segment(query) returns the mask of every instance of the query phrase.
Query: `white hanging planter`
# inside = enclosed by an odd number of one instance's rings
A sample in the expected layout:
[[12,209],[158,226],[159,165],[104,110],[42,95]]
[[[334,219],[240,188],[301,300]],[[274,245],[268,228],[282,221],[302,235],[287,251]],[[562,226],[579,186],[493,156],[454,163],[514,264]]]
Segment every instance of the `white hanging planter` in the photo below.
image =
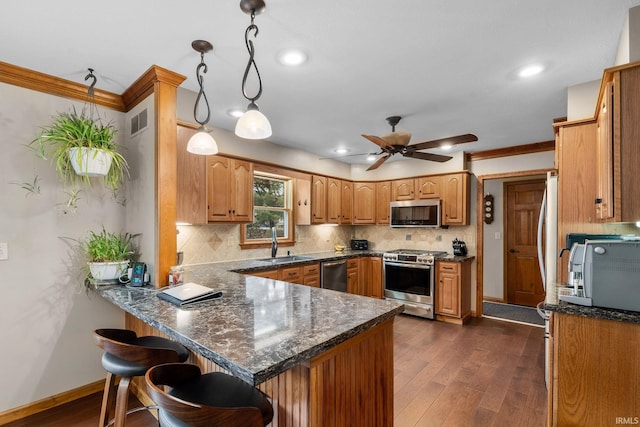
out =
[[89,262],[89,267],[92,277],[96,284],[105,283],[115,283],[120,277],[126,273],[130,261],[121,261],[119,262]]
[[103,150],[82,147],[78,148],[69,148],[69,157],[76,174],[90,177],[101,176],[106,176],[111,166],[112,160],[112,156]]

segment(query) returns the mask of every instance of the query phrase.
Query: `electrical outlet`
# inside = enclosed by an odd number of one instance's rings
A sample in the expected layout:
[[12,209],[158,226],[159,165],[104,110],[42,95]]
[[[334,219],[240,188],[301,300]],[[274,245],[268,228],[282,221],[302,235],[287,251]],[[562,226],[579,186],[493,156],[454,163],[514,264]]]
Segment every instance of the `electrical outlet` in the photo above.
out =
[[412,238],[411,234],[407,234],[405,237],[406,242],[407,241],[410,241]]
[[232,247],[233,245],[233,237],[229,236],[227,240],[227,243],[228,247]]
[[501,238],[501,233],[499,232],[495,232],[494,235],[494,239],[496,240],[500,240]]
[[0,260],[8,260],[8,245],[6,242],[2,242],[1,244],[0,242]]
[[441,240],[442,242],[442,235],[437,235],[436,237],[436,241],[440,242]]

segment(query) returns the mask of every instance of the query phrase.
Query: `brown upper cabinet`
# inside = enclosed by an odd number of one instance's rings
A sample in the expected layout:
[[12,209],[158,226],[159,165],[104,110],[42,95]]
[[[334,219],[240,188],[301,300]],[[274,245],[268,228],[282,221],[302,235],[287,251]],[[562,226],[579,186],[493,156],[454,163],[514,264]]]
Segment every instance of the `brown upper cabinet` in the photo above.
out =
[[469,190],[468,185],[468,174],[463,172],[458,174],[445,175],[441,177],[442,181],[441,192],[442,190],[442,225],[468,225],[470,216]]
[[196,130],[181,126],[178,126],[177,135],[177,167],[176,184],[177,188],[176,201],[176,221],[179,223],[185,223],[195,225],[207,224],[206,161],[206,156],[197,155],[187,152],[186,148],[189,138],[196,133]]
[[311,224],[322,224],[327,222],[327,178],[323,176],[313,175],[311,183]]
[[332,178],[327,178],[326,183],[327,192],[326,201],[326,222],[334,224],[352,224],[353,200],[353,182]]
[[417,197],[415,198],[422,199],[441,198],[440,188],[441,176],[426,176],[417,178],[416,177]]
[[640,183],[635,174],[640,164],[640,127],[637,120],[640,115],[640,65],[634,65],[611,73],[611,79],[605,83],[603,94],[598,110],[598,165],[596,169],[598,176],[598,196],[595,201],[599,218],[616,222],[634,222],[640,220]]
[[253,221],[253,163],[246,161],[233,159],[217,156],[207,156],[207,182],[208,222],[236,222],[249,223]]
[[391,183],[391,200],[394,201],[415,200],[414,180],[413,177],[409,179],[403,179],[393,180]]
[[375,222],[377,224],[389,224],[390,220],[389,216],[390,214],[391,188],[391,181],[385,181],[383,182],[377,182],[375,186],[375,213],[376,217]]
[[294,201],[295,223],[297,225],[311,225],[311,181],[308,179],[296,178],[294,186]]
[[355,182],[353,185],[353,224],[376,224],[376,183],[368,182]]

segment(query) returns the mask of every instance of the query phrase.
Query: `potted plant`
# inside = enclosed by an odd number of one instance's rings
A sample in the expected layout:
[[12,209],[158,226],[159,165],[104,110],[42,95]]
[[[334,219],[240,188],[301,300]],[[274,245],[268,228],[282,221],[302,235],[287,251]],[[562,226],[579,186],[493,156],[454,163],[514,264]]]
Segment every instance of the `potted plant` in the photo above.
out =
[[118,146],[114,139],[117,131],[112,124],[104,124],[99,120],[95,120],[84,112],[78,114],[75,109],[69,113],[59,113],[53,120],[51,124],[42,128],[40,134],[28,145],[33,149],[43,158],[50,158],[63,183],[74,185],[78,180],[89,185],[91,176],[103,176],[105,184],[114,191],[118,189],[128,171],[128,165],[125,159],[118,151]]
[[136,250],[134,246],[134,240],[137,235],[133,235],[127,232],[114,233],[106,231],[104,226],[100,232],[90,231],[87,239],[81,241],[81,248],[86,255],[90,272],[89,281],[94,284],[107,283],[111,283],[115,281],[126,272],[130,261],[137,259]]

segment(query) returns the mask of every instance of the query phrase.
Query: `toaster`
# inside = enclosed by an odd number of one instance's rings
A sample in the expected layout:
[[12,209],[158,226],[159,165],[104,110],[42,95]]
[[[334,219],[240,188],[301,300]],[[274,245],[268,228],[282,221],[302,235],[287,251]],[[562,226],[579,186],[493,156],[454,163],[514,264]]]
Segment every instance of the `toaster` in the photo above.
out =
[[350,242],[350,246],[352,250],[368,250],[368,240],[352,239]]

